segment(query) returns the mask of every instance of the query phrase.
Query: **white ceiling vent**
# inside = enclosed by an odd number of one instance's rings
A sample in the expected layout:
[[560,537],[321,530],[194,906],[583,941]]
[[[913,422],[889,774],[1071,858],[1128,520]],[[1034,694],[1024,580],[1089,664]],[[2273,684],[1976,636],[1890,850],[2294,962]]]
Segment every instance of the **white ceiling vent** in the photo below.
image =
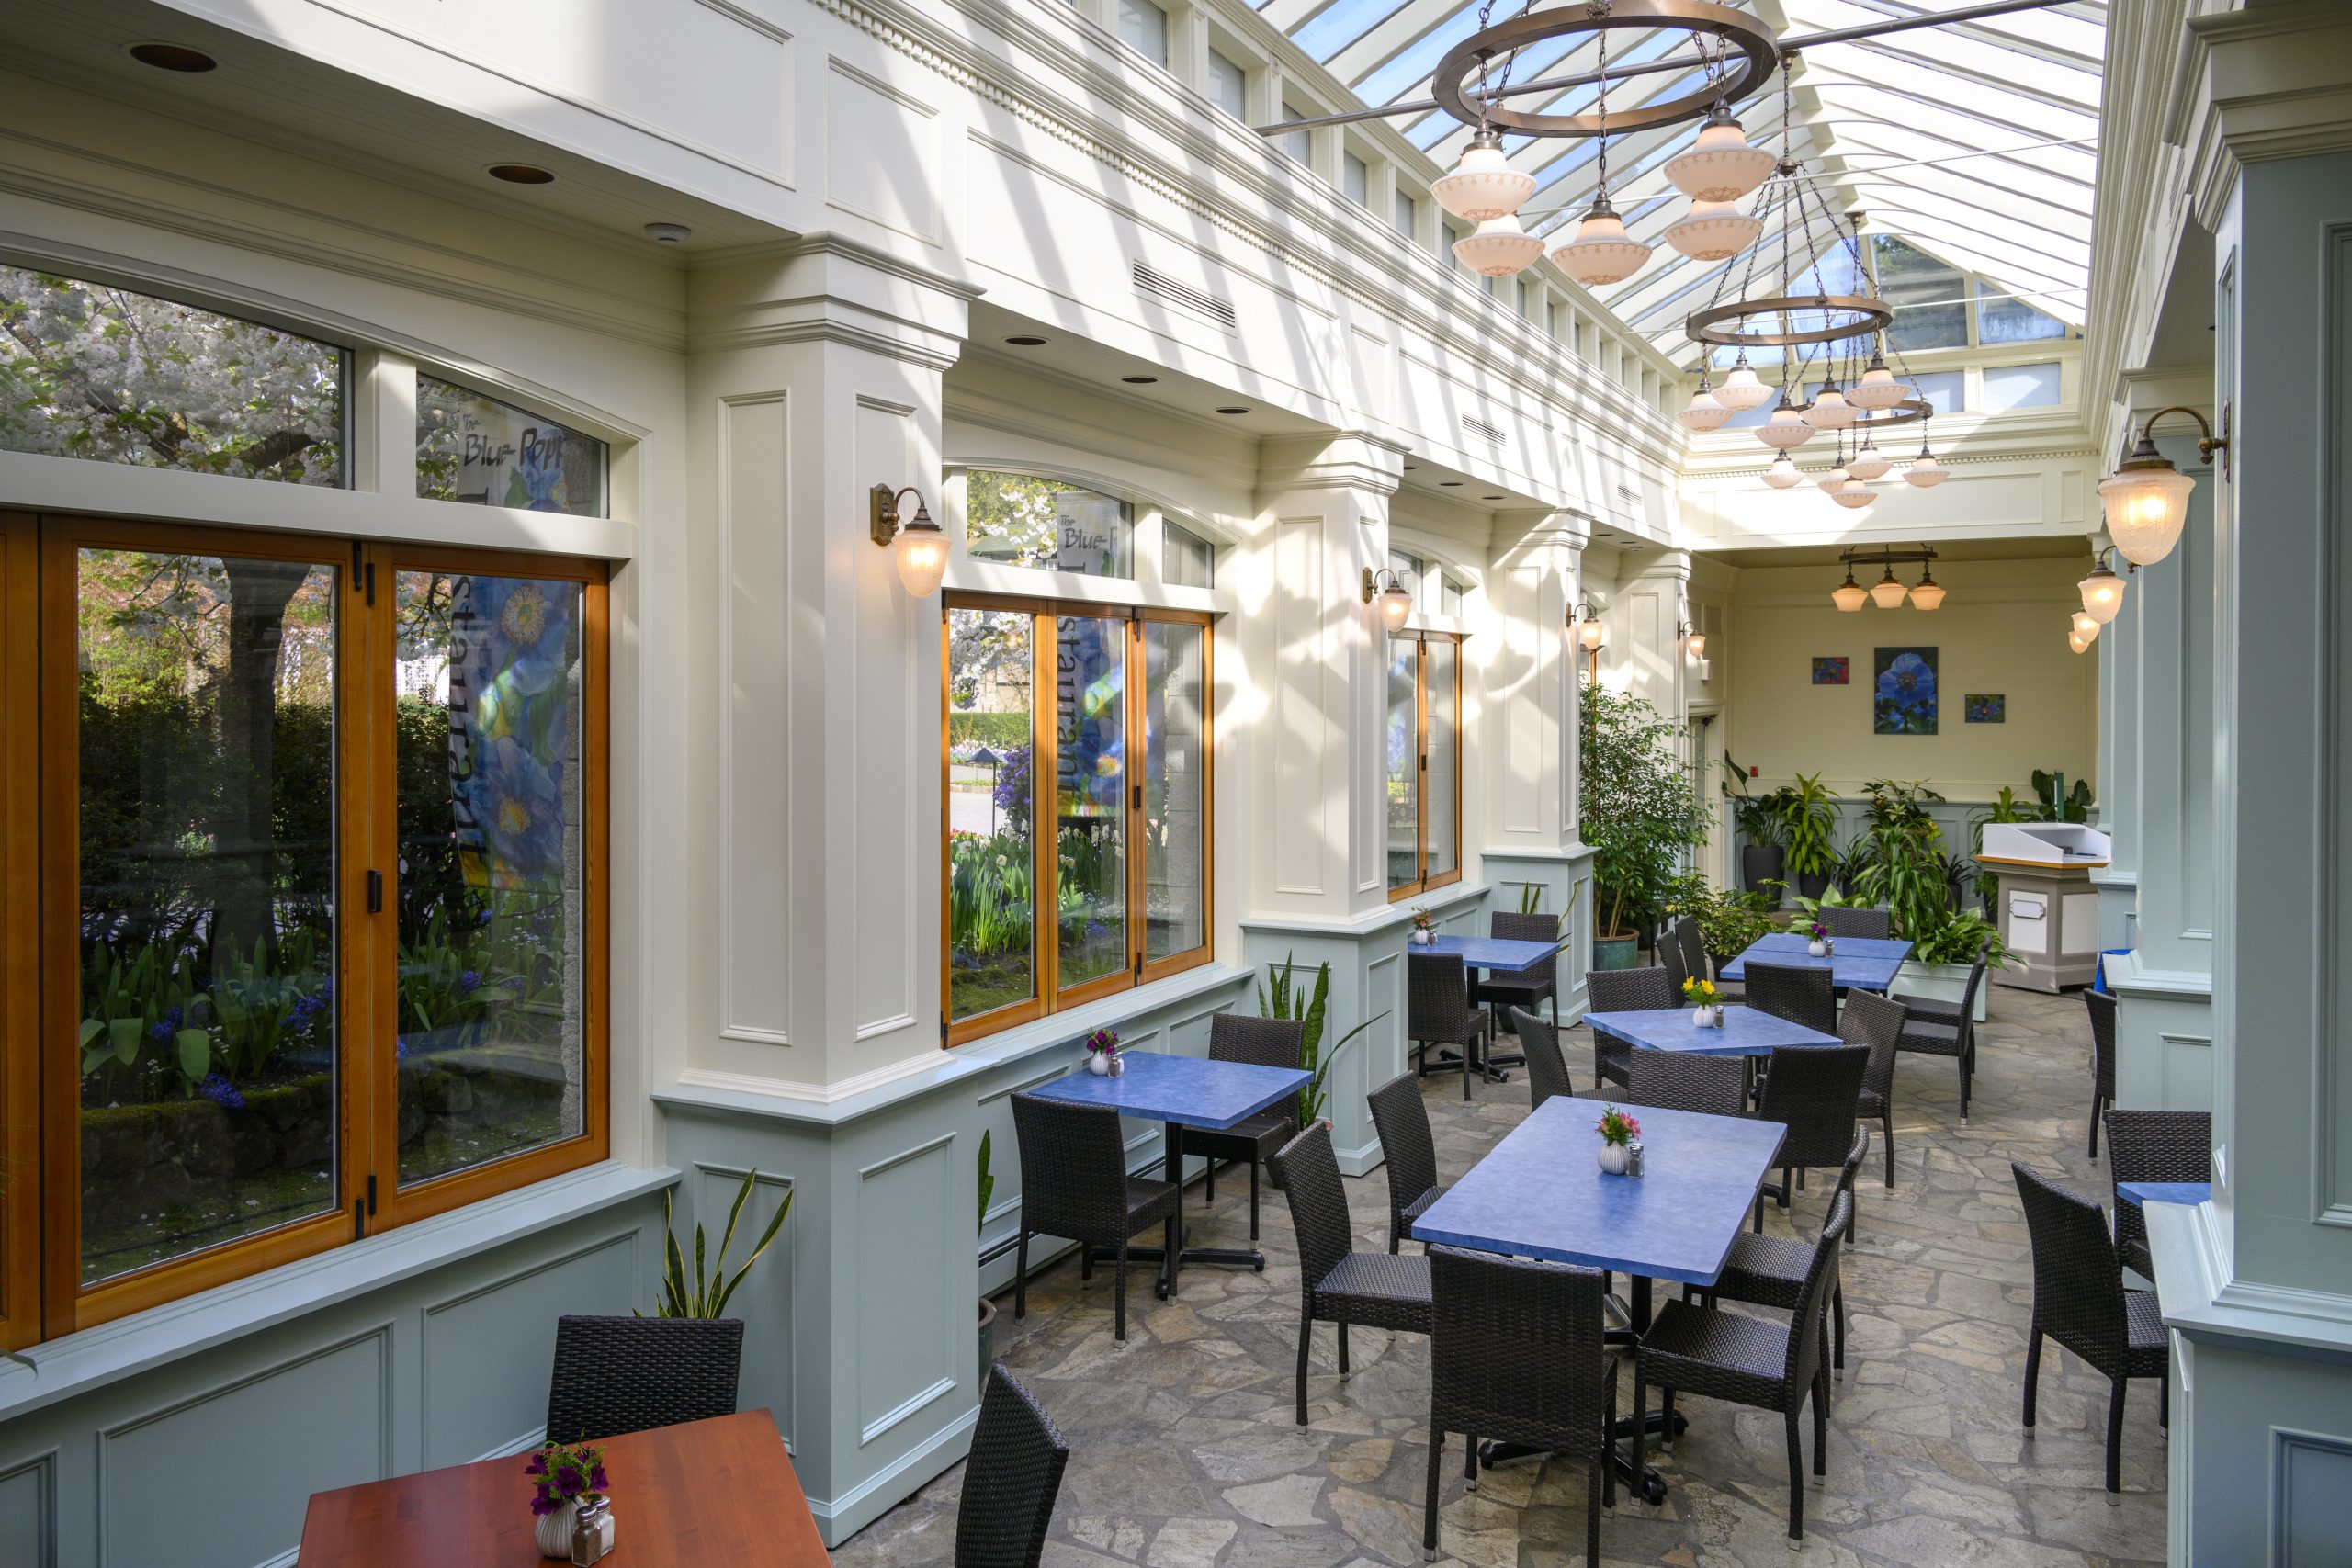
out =
[[1146,262],[1137,259],[1132,263],[1133,282],[1138,293],[1178,306],[1230,333],[1238,331],[1238,315],[1231,303],[1163,275]]

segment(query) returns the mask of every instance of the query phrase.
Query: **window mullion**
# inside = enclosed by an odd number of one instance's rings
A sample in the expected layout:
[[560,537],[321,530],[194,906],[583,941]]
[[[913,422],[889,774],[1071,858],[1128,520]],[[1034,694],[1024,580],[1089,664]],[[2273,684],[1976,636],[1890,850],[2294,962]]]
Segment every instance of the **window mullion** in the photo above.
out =
[[1058,765],[1058,615],[1048,613],[1037,615],[1033,630],[1031,811],[1034,863],[1032,910],[1038,991],[1043,1011],[1055,1011],[1059,996],[1059,863],[1057,827]]

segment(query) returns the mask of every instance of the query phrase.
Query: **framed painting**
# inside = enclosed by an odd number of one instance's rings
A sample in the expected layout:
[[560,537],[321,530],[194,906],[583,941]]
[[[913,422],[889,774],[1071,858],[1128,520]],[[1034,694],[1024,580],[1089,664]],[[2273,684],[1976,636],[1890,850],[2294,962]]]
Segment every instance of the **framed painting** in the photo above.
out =
[[1971,724],[2005,724],[2006,698],[2004,694],[1969,694],[1964,696],[1964,722]]
[[1884,735],[1932,735],[1939,732],[1938,649],[1916,647],[1897,648],[1881,647],[1874,650],[1872,721],[1874,733]]
[[1849,660],[1844,656],[1824,657],[1815,656],[1811,660],[1812,683],[1817,685],[1846,685],[1849,683]]

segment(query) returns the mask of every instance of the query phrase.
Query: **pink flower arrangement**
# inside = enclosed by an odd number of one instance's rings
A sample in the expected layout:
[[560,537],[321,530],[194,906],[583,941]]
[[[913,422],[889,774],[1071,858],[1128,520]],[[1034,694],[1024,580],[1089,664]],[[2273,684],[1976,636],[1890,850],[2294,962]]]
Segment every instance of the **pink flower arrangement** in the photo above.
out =
[[1639,1137],[1641,1134],[1640,1124],[1635,1118],[1613,1106],[1606,1107],[1602,1115],[1595,1125],[1606,1144],[1623,1145]]
[[526,1475],[535,1478],[535,1495],[531,1506],[534,1516],[553,1515],[569,1503],[589,1504],[601,1500],[610,1487],[600,1446],[582,1444],[552,1444],[533,1455],[525,1469]]

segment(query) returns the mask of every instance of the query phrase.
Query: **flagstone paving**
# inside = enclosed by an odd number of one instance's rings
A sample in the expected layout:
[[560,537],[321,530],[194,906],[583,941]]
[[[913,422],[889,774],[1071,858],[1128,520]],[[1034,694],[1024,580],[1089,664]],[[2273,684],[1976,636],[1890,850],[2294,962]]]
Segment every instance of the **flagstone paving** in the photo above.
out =
[[[2161,1562],[2165,1555],[2165,1445],[2153,1389],[2136,1383],[2127,1405],[2120,1506],[2102,1489],[2106,1382],[2054,1345],[2044,1353],[2038,1437],[2028,1441],[2018,1418],[2031,1271],[2011,1158],[2108,1199],[2107,1170],[2086,1157],[2089,1031],[2081,999],[1996,988],[1980,1042],[1970,1126],[1958,1125],[1956,1073],[1950,1059],[1905,1055],[1896,1073],[1896,1187],[1887,1190],[1875,1142],[1860,1187],[1860,1235],[1843,1267],[1851,1323],[1846,1379],[1833,1385],[1828,1480],[1808,1495],[1803,1556],[1785,1548],[1786,1470],[1780,1418],[1693,1397],[1680,1402],[1690,1427],[1660,1463],[1671,1491],[1659,1509],[1621,1498],[1602,1527],[1602,1562],[1703,1568],[1785,1563],[2050,1568]],[[1309,1427],[1292,1423],[1299,1269],[1283,1201],[1269,1195],[1263,1274],[1206,1267],[1186,1270],[1176,1301],[1131,1295],[1129,1347],[1113,1346],[1109,1270],[1082,1284],[1071,1260],[1034,1279],[1023,1323],[1001,1296],[996,1350],[1039,1398],[1072,1448],[1043,1568],[1371,1568],[1419,1563],[1429,1357],[1420,1337],[1353,1329],[1351,1378],[1336,1376],[1331,1328],[1318,1328],[1309,1382]],[[1471,1568],[1562,1568],[1582,1558],[1583,1472],[1529,1460],[1487,1472],[1470,1494],[1451,1454],[1442,1497],[1441,1561]],[[843,1545],[833,1560],[843,1568],[903,1568],[951,1562],[960,1465]],[[1465,1106],[1451,1076],[1427,1081],[1442,1178],[1458,1176],[1527,1113],[1524,1076],[1517,1072]],[[1186,1190],[1197,1242],[1232,1246],[1246,1235],[1246,1183],[1235,1172],[1209,1209]],[[1385,1247],[1385,1172],[1346,1181],[1359,1247]],[[1817,1178],[1791,1212],[1797,1225],[1819,1224],[1826,1188]],[[1576,1083],[1591,1084],[1589,1031],[1567,1038]],[[1768,1230],[1795,1235],[1789,1219],[1768,1208]]]

